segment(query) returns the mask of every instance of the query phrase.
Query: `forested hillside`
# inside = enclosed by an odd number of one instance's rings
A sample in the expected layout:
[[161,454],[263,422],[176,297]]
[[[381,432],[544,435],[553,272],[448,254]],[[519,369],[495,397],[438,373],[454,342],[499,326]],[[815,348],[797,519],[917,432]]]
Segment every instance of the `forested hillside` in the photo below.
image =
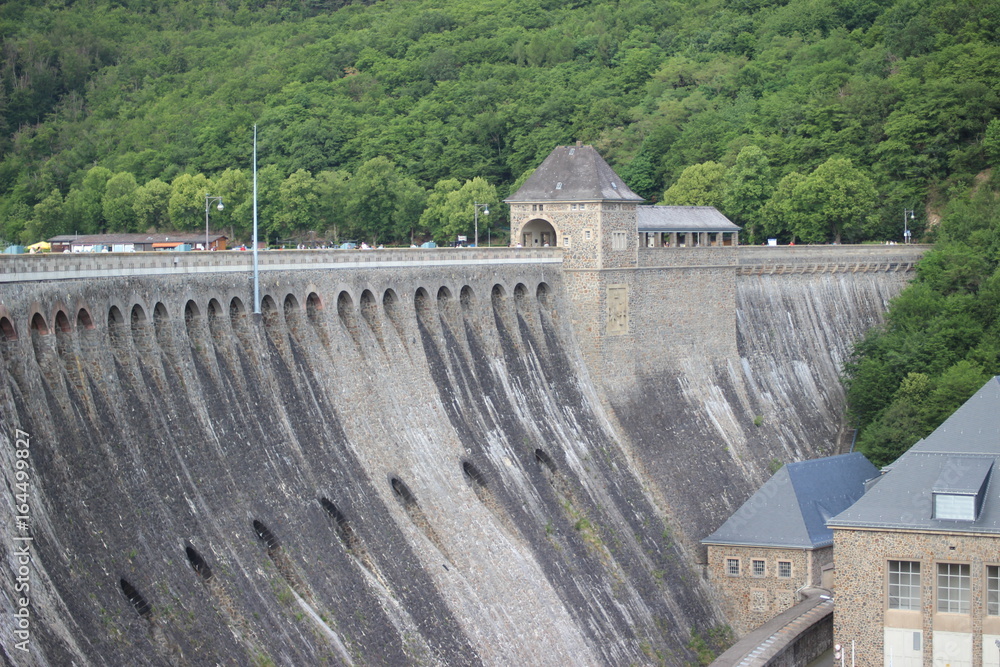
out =
[[892,304],[885,327],[872,330],[856,348],[857,356],[847,370],[848,398],[855,423],[859,426],[858,447],[877,465],[889,464],[918,440],[931,432],[994,375],[1000,374],[1000,206],[995,188],[986,180],[969,195],[958,193],[944,211],[944,217],[934,231],[935,246],[918,265],[918,278]]
[[902,239],[904,209],[916,212],[910,224],[919,236],[952,199],[964,197],[973,179],[1000,157],[1000,123],[993,119],[1000,104],[1000,2],[993,0],[697,0],[688,1],[418,0],[349,4],[340,1],[280,0],[12,0],[0,6],[4,56],[0,68],[0,237],[28,243],[60,233],[198,228],[204,224],[205,195],[222,196],[226,210],[212,213],[212,224],[246,238],[250,215],[252,126],[259,125],[260,221],[271,240],[299,238],[303,232],[397,244],[434,235],[441,242],[472,231],[473,201],[492,204],[479,229],[506,227],[501,198],[555,146],[580,140],[595,145],[636,191],[655,202],[714,204],[745,229],[743,239],[755,243],[769,236],[803,242]]

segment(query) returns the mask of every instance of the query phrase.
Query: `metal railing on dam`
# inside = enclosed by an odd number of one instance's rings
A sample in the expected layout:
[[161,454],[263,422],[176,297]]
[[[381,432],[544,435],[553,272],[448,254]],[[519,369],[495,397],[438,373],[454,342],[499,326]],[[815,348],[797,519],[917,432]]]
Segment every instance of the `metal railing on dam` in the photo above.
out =
[[[0,255],[0,283],[102,278],[251,272],[254,254],[249,251],[223,251],[216,252],[67,253],[53,254]],[[296,270],[331,270],[377,268],[418,268],[422,267],[562,263],[562,252],[555,248],[532,249],[494,248],[449,248],[420,249],[323,250],[271,250],[257,253],[260,272]]]

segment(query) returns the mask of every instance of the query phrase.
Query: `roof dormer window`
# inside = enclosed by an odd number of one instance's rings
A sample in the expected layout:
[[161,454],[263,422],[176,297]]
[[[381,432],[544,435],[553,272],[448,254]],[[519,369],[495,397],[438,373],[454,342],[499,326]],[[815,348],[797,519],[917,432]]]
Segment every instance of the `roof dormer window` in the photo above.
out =
[[993,458],[977,458],[955,457],[948,460],[932,490],[933,502],[932,510],[934,519],[965,521],[976,521],[982,508],[993,465]]

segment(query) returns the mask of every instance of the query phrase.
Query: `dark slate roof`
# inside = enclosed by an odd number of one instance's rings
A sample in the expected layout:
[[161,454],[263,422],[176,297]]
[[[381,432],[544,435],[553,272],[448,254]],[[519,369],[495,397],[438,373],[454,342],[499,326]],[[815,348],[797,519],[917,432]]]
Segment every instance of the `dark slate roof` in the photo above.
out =
[[963,493],[1000,470],[1000,375],[988,381],[981,389],[926,438],[920,441],[884,470],[879,482],[853,506],[833,518],[828,524],[832,527],[855,527],[933,531],[990,533],[1000,534],[1000,479],[988,479],[981,510],[976,521],[934,519],[932,513],[934,492]]
[[73,241],[79,238],[82,235],[74,234],[72,235],[60,235],[49,238],[47,242],[54,243],[65,243]]
[[560,146],[556,147],[519,189],[504,202],[510,203],[564,201],[615,201],[642,202],[643,198],[631,191],[628,187],[592,146],[578,144],[574,146]]
[[847,454],[786,464],[730,517],[717,531],[702,540],[703,544],[814,549],[832,545],[832,530],[826,527],[826,521],[849,506],[864,494],[864,482],[880,473],[861,453]]
[[[204,232],[169,232],[160,234],[122,233],[113,233],[77,236],[73,241],[73,245],[113,244],[140,243],[146,244],[151,243],[176,242],[185,243],[203,243],[206,239]],[[218,239],[227,237],[221,234],[209,234],[208,238],[210,242]]]
[[638,232],[735,232],[741,229],[715,208],[708,206],[661,206],[637,206],[637,213]]

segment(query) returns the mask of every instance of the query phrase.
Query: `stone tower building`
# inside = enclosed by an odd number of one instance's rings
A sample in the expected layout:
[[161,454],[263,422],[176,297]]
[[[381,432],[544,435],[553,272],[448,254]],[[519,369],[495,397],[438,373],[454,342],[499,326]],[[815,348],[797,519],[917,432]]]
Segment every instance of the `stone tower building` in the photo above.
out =
[[[558,247],[562,255],[562,276],[572,306],[572,323],[585,356],[609,390],[632,383],[637,374],[656,374],[666,363],[659,355],[639,359],[634,354],[635,348],[655,352],[669,340],[671,348],[693,358],[721,357],[735,352],[735,328],[736,226],[715,212],[725,226],[704,226],[704,214],[683,213],[681,221],[641,230],[639,209],[654,209],[654,213],[669,212],[667,207],[642,207],[643,198],[633,192],[595,150],[578,142],[575,146],[558,146],[506,202],[510,205],[512,243],[526,247]],[[691,237],[690,247],[680,250],[672,240],[680,232]],[[663,307],[670,298],[671,308]]]
[[630,190],[592,146],[584,146],[579,142],[574,146],[559,146],[549,155],[517,192],[505,201],[510,205],[513,243],[529,247],[558,246],[564,249],[564,268],[594,268],[635,267],[637,260],[636,206],[644,200]]

